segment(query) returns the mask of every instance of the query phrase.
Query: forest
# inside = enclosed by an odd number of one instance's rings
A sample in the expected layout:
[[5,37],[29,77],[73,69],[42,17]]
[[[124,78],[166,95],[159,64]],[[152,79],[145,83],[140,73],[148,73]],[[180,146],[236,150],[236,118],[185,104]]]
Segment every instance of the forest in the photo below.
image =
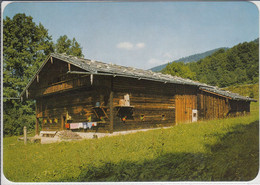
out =
[[259,39],[253,40],[255,41],[241,43],[229,49],[220,49],[215,52],[211,55],[199,60],[200,61],[187,63],[181,62],[177,62],[169,63],[161,72],[165,74],[169,74],[191,79],[197,81],[211,85],[221,87],[225,87],[238,84],[253,84],[258,83],[259,79]]

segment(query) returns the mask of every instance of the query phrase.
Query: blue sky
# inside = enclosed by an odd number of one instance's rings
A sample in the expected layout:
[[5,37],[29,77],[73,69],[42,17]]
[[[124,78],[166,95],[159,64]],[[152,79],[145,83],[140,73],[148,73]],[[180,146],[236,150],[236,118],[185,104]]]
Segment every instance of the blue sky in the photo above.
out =
[[33,21],[37,23],[41,22],[49,32],[55,42],[59,36],[66,34],[71,40],[74,37],[82,45],[85,58],[139,68],[146,69],[172,61],[180,58],[220,47],[231,47],[239,43],[254,40],[259,36],[259,16],[257,6],[249,2],[83,2],[79,3],[71,2],[37,2],[29,3],[21,2],[8,4],[4,11],[4,16],[12,17],[17,13],[24,13],[33,17]]

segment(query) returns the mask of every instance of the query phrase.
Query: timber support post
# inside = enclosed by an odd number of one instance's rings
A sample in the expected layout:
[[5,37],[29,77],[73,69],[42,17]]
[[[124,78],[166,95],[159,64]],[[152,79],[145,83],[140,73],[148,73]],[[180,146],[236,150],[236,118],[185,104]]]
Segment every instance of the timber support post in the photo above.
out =
[[110,101],[109,103],[110,105],[110,122],[109,129],[110,133],[113,133],[113,129],[114,119],[114,113],[113,108],[114,110],[113,101],[114,92],[111,90],[110,95],[110,99],[109,97]]
[[36,118],[36,122],[35,133],[37,135],[39,135],[39,118]]
[[24,132],[24,143],[26,146],[27,142],[27,129],[25,125],[23,130]]
[[109,103],[110,107],[109,106],[110,114],[110,120],[109,118],[110,122],[109,127],[109,132],[112,133],[113,133],[114,121],[114,111],[113,100],[114,96],[113,87],[113,76],[111,79],[111,86],[109,99]]

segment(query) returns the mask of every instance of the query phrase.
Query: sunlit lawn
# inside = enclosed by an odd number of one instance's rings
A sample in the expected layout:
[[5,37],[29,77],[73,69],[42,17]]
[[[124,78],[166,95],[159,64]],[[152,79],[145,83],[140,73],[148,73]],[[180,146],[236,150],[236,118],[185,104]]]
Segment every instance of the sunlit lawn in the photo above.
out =
[[170,128],[149,131],[126,135],[87,140],[49,144],[28,144],[25,146],[22,141],[17,141],[17,137],[8,137],[4,138],[3,152],[4,156],[3,160],[4,174],[9,180],[17,182],[40,181],[153,181],[198,180],[252,180],[258,172],[259,138],[258,119],[258,103],[252,103],[251,114],[247,116],[217,120],[178,125]]

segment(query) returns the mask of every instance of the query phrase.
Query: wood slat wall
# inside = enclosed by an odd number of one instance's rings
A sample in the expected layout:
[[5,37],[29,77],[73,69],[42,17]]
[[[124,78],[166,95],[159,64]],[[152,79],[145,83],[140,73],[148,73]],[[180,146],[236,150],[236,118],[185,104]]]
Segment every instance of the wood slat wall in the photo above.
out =
[[198,104],[199,120],[203,120],[203,119],[207,120],[209,119],[224,118],[230,116],[242,115],[246,113],[250,112],[250,102],[242,101],[231,100],[217,95],[202,91],[200,91],[198,95]]
[[229,111],[229,100],[226,98],[222,97],[209,93],[202,91],[200,91],[198,95],[198,106],[199,120],[206,120],[210,119],[223,118],[227,116]]

